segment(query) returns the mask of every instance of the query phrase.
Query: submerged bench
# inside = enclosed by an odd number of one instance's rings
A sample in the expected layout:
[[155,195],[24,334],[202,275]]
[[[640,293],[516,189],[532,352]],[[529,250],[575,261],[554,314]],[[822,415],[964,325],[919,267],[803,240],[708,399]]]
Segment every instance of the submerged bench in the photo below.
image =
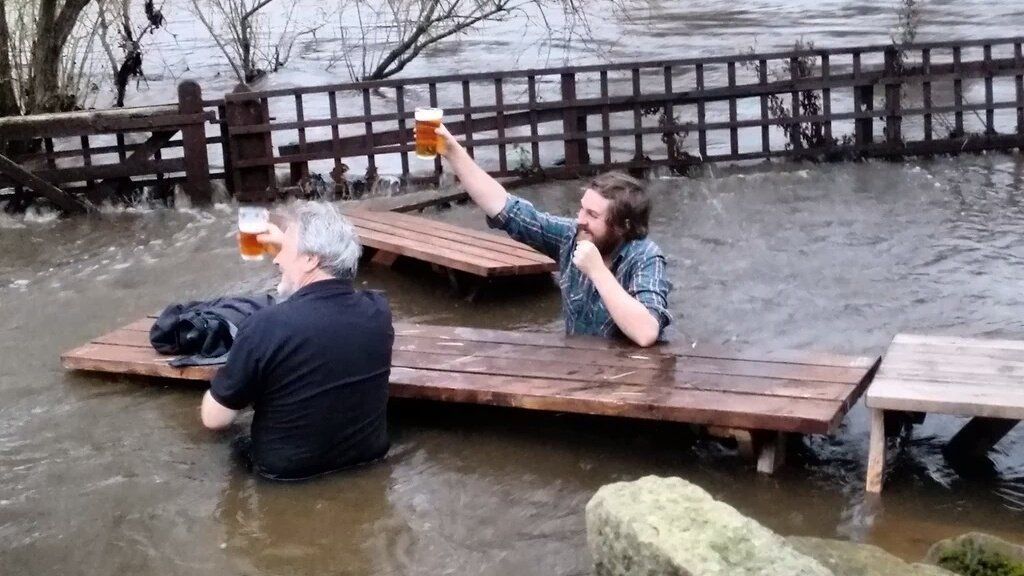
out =
[[[643,349],[599,338],[397,323],[389,393],[393,397],[690,423],[706,426],[712,434],[736,438],[742,454],[756,459],[758,470],[770,474],[783,462],[786,435],[834,433],[847,411],[863,392],[879,359],[820,353],[781,351],[755,355],[732,352],[713,346],[666,346]],[[70,369],[209,381],[216,372],[217,366],[174,368],[167,364],[172,357],[158,355],[150,346],[147,334],[154,318],[142,319],[62,355],[63,366]]]
[[871,414],[871,433],[866,485],[866,491],[877,493],[881,491],[885,460],[887,414],[911,413],[924,415],[931,413],[971,417],[970,421],[951,439],[945,451],[950,455],[987,452],[1024,417],[1024,341],[962,338],[957,337],[897,334],[887,350],[877,376],[867,391],[866,402]]
[[351,210],[345,214],[356,228],[363,245],[375,251],[373,262],[389,266],[399,257],[413,258],[447,270],[456,271],[482,279],[501,277],[546,274],[557,270],[557,262],[526,245],[499,234],[478,231],[418,216],[393,212],[361,210]]

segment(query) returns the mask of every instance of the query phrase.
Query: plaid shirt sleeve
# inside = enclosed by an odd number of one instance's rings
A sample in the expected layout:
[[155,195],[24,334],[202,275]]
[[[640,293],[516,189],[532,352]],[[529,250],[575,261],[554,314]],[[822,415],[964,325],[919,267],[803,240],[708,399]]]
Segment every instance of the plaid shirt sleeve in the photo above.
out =
[[503,210],[492,218],[488,218],[488,223],[491,228],[502,229],[514,239],[524,243],[558,261],[561,247],[567,242],[571,241],[577,231],[574,219],[555,216],[539,211],[528,201],[510,194]]
[[666,274],[666,258],[659,252],[645,254],[640,261],[626,283],[627,292],[644,305],[658,320],[661,333],[670,325],[673,319],[668,308],[668,298],[672,285]]

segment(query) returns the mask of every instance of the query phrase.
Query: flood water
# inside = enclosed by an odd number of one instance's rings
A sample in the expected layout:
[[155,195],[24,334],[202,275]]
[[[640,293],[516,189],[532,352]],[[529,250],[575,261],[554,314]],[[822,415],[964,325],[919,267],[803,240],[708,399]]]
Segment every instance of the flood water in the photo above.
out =
[[[0,298],[0,572],[6,574],[120,573],[584,574],[588,571],[583,512],[586,501],[604,483],[654,474],[682,476],[780,532],[865,540],[916,560],[933,540],[973,529],[1024,539],[1024,435],[1017,429],[999,445],[990,470],[960,476],[943,459],[939,449],[961,422],[931,416],[893,463],[881,506],[866,505],[862,494],[868,435],[866,411],[858,404],[836,438],[810,438],[776,477],[759,477],[727,447],[692,439],[686,427],[420,403],[395,404],[391,417],[394,447],[386,464],[305,484],[282,486],[255,480],[230,464],[227,435],[203,431],[197,418],[201,389],[167,383],[65,373],[59,366],[59,352],[177,300],[270,289],[276,280],[270,263],[246,264],[237,259],[230,205],[203,210],[119,212],[92,219],[3,221]],[[1024,337],[1024,244],[1021,233],[1024,163],[1019,156],[992,155],[909,164],[845,164],[767,173],[653,182],[656,210],[651,231],[669,256],[675,290],[671,307],[681,327],[697,340],[756,348],[809,348],[857,354],[880,354],[897,331],[917,331],[973,336]],[[360,283],[387,290],[399,320],[544,331],[559,331],[557,291],[539,289],[496,294],[472,304],[453,298],[442,280],[365,267]],[[577,183],[542,185],[520,192],[549,210],[571,213],[579,196]],[[431,216],[482,228],[479,212],[461,205]]]
[[[1016,429],[999,445],[989,465],[956,472],[941,455],[941,447],[963,421],[932,416],[893,460],[881,504],[863,496],[868,427],[862,403],[853,408],[836,438],[808,437],[777,476],[759,477],[729,447],[697,439],[683,426],[421,403],[394,403],[390,414],[393,448],[385,464],[308,483],[283,486],[255,480],[230,463],[227,435],[202,430],[197,412],[202,389],[173,383],[66,373],[59,365],[60,352],[175,301],[270,289],[277,281],[272,265],[240,262],[233,241],[233,206],[220,204],[207,209],[130,209],[62,222],[47,214],[0,218],[0,574],[488,574],[589,574],[583,507],[600,485],[650,474],[683,476],[780,533],[834,537],[874,543],[916,561],[934,540],[977,529],[1024,541],[1024,431]],[[674,288],[671,305],[679,327],[697,340],[753,348],[802,348],[877,355],[901,331],[1024,339],[1024,159],[1019,155],[988,155],[915,162],[793,166],[769,172],[654,180],[652,236],[668,255]],[[732,52],[749,45],[782,48],[802,35],[823,45],[887,41],[895,2],[751,2],[744,5],[716,1],[653,4],[648,15],[629,22],[603,21],[597,32],[620,59]],[[560,331],[558,292],[534,289],[499,293],[472,304],[452,297],[442,279],[365,267],[359,283],[387,291],[398,320],[538,331]],[[924,3],[923,40],[1018,34],[1024,15],[1017,0]],[[488,32],[427,55],[412,72],[513,67],[529,41]],[[519,192],[552,212],[575,213],[579,183],[542,184]],[[483,218],[468,205],[426,215],[481,228]],[[183,36],[161,48],[170,64],[203,47]],[[231,83],[216,75],[209,58],[190,60],[205,86]],[[276,78],[277,84],[316,82],[310,63]],[[175,82],[153,78],[154,93]]]

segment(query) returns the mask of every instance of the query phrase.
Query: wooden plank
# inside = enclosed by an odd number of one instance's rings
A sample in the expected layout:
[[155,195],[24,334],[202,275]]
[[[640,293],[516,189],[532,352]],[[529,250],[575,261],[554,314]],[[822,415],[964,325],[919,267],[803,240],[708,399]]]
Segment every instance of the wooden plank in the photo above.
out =
[[[728,101],[728,107],[729,121],[732,125],[729,132],[730,150],[732,154],[739,154],[737,120],[737,98],[730,98]],[[730,88],[736,87],[736,66],[734,62],[727,64],[727,81]],[[798,113],[796,108],[794,108],[794,116]]]
[[759,398],[753,403],[748,395],[689,390],[649,391],[618,385],[580,386],[578,382],[484,375],[427,370],[412,370],[400,367],[391,369],[391,397],[427,399],[438,401],[482,404],[540,410],[685,422],[699,424],[805,433],[827,433],[833,430],[837,421],[835,403],[783,398]]
[[[390,212],[410,212],[445,203],[451,203],[468,199],[468,193],[458,188],[448,188],[440,190],[430,189],[406,193],[389,197],[376,197],[366,198],[358,201],[356,207],[350,210]],[[348,214],[349,209],[345,209],[345,214]]]
[[[602,70],[600,73],[600,93],[601,99],[607,102],[609,95],[608,70]],[[601,121],[602,131],[607,132],[610,130],[610,106],[606,103],[601,106]],[[606,136],[602,138],[602,147],[604,164],[611,164],[611,146],[610,137]],[[533,136],[537,134],[532,132]]]
[[[405,88],[400,86],[396,90],[395,96],[396,102],[396,110],[398,117],[398,128],[399,132],[405,134],[407,141],[415,141],[414,135],[408,131],[406,123],[405,102]],[[409,163],[409,156],[408,152],[403,152],[400,156],[402,174],[409,174],[410,170]]]
[[866,395],[866,402],[869,407],[895,410],[938,413],[965,416],[977,416],[1013,419],[1024,419],[1024,390],[1015,390],[1007,386],[974,384],[970,385],[946,383],[940,385],[931,381],[902,379],[898,380],[885,379],[880,377],[873,382]]
[[588,370],[598,367],[613,367],[621,371],[636,370],[651,378],[673,373],[699,373],[836,384],[834,389],[844,396],[864,377],[864,369],[777,363],[747,360],[682,357],[672,354],[636,354],[626,350],[573,350],[567,353],[566,349],[508,344],[500,344],[426,338],[411,336],[396,336],[396,350],[442,354],[471,355],[475,358],[502,359],[529,362],[552,362],[577,369]]
[[505,138],[504,105],[503,83],[501,78],[499,77],[494,79],[495,99],[495,104],[496,112],[495,112],[497,139],[501,142],[498,147],[498,152],[499,168],[502,172],[507,170],[507,155],[506,144],[503,143]]
[[644,158],[643,138],[641,130],[642,128],[642,107],[640,103],[641,94],[640,68],[634,68],[631,73],[632,87],[632,93],[634,100],[633,107],[633,129],[635,134],[634,139],[634,158]]
[[[374,151],[374,143],[375,137],[372,120],[368,117],[371,115],[371,101],[369,89],[363,89],[363,110],[366,120],[364,123],[364,135],[366,143],[366,155],[368,164],[367,171],[367,179],[376,179],[377,171]],[[403,130],[398,130],[400,137],[407,138],[407,136]]]
[[62,364],[65,368],[79,370],[109,372],[148,376],[164,377],[191,380],[211,380],[219,366],[207,366],[180,368],[173,367],[167,364],[175,357],[159,355],[155,350],[142,348],[90,343],[70,351],[61,356]]
[[569,349],[626,350],[641,356],[667,352],[689,357],[730,358],[734,359],[832,366],[870,368],[877,362],[878,358],[846,356],[828,353],[782,350],[748,351],[730,350],[721,346],[707,344],[689,345],[664,344],[642,349],[617,341],[596,337],[577,336],[569,338],[560,333],[513,331],[404,323],[395,322],[396,335],[413,335],[487,342],[561,347]]
[[379,221],[389,221],[407,223],[413,226],[428,226],[433,229],[453,232],[507,248],[523,250],[532,254],[539,254],[537,251],[513,239],[502,233],[480,231],[436,220],[419,217],[401,213],[387,214],[359,212],[362,218],[373,218]]
[[108,133],[141,131],[150,132],[157,129],[180,128],[187,125],[203,124],[216,118],[213,112],[204,112],[192,114],[179,114],[177,104],[137,108],[121,108],[0,118],[0,131],[8,140],[21,140],[46,137],[55,138]]
[[65,211],[71,213],[78,213],[95,212],[95,208],[88,200],[71,196],[44,179],[23,168],[5,156],[0,153],[0,172],[6,175],[20,184],[33,190],[36,194],[49,200]]
[[371,222],[383,223],[392,226],[419,231],[424,235],[458,242],[462,244],[472,244],[490,252],[515,257],[517,261],[556,265],[551,270],[557,269],[556,263],[550,258],[531,248],[504,235],[477,231],[424,218],[401,214],[379,213],[364,211],[349,211],[345,214],[351,219],[362,223]]
[[[439,107],[438,103],[437,86],[436,82],[431,82],[428,86],[429,101],[430,107],[435,108]],[[441,155],[439,154],[434,157],[434,171],[435,175],[440,176],[442,173],[443,167],[442,169]]]
[[1005,363],[1011,366],[1024,366],[1024,350],[1016,350],[1005,348],[948,344],[914,344],[898,343],[892,345],[886,353],[886,359],[906,359],[910,360],[918,358],[933,361],[947,361],[952,366],[960,365],[966,362],[984,362],[1000,364]]
[[898,382],[904,380],[923,382],[930,382],[939,389],[948,384],[955,384],[965,386],[980,386],[995,385],[1009,387],[1019,386],[1022,382],[1020,377],[1007,377],[996,374],[978,374],[967,371],[948,373],[914,367],[910,368],[888,365],[885,371],[879,374],[877,380],[889,382]]
[[[209,173],[208,145],[205,122],[181,126],[186,178],[183,188],[186,194],[195,206],[211,203],[212,198],[212,190]],[[179,111],[182,115],[204,114],[204,107],[200,85],[192,80],[185,80],[178,85]]]
[[500,251],[478,246],[466,241],[452,240],[412,228],[356,217],[351,217],[352,224],[357,228],[361,238],[376,237],[377,234],[385,234],[392,237],[402,238],[418,244],[424,247],[435,247],[469,255],[493,262],[495,266],[514,266],[536,264],[536,262]]
[[925,335],[900,333],[894,336],[893,344],[917,344],[958,346],[988,349],[988,348],[1024,351],[1024,341],[1019,340],[967,338],[963,337],[938,335]]
[[363,245],[409,257],[478,276],[503,275],[515,274],[515,267],[501,264],[492,260],[466,254],[460,251],[426,245],[409,239],[369,230],[360,230],[360,238]]
[[660,390],[687,389],[744,394],[754,403],[759,399],[784,397],[796,400],[810,400],[830,402],[838,409],[850,395],[851,387],[833,383],[715,374],[661,371],[646,369],[633,369],[611,366],[592,366],[535,360],[528,362],[512,359],[404,351],[399,348],[393,352],[393,365],[408,368],[441,370],[454,373],[470,373],[486,375],[576,381],[585,384],[611,384]]
[[[923,118],[924,141],[931,141],[933,138],[933,115],[931,111],[933,105],[932,96],[932,82],[925,80],[922,84],[922,106],[925,111]],[[922,62],[921,67],[924,74],[927,75],[931,73],[931,52],[928,48],[922,51]]]

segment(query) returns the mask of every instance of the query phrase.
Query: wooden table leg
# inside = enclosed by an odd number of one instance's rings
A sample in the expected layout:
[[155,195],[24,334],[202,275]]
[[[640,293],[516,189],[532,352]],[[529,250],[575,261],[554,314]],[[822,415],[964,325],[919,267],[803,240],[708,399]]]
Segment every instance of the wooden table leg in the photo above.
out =
[[956,455],[979,456],[984,455],[1012,429],[1018,424],[1018,420],[982,417],[974,417],[950,440],[945,449],[945,453]]
[[770,475],[775,473],[785,462],[786,438],[786,433],[777,432],[765,435],[759,446],[757,462],[757,472]]
[[885,411],[881,409],[870,409],[871,421],[867,475],[865,488],[867,492],[876,494],[881,492],[885,462],[886,443],[885,430]]
[[374,264],[386,267],[392,266],[399,256],[397,253],[378,250],[372,255],[371,262]]

